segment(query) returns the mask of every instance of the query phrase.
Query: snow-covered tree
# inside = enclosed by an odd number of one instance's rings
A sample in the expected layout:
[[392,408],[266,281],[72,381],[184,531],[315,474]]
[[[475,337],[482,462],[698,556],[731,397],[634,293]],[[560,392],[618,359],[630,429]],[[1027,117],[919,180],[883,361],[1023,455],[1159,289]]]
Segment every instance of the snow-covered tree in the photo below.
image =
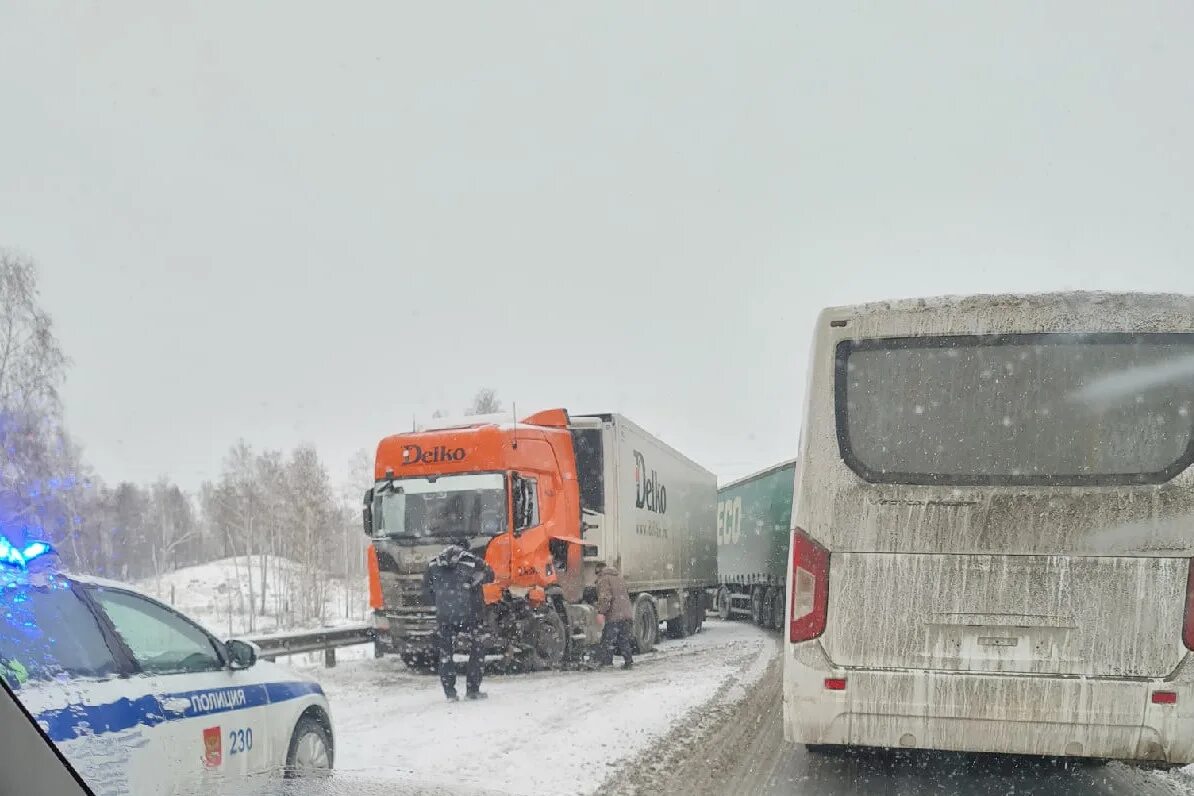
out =
[[300,597],[297,606],[301,620],[323,620],[328,587],[326,574],[336,557],[335,531],[339,527],[336,503],[328,474],[313,447],[304,445],[297,448],[292,452],[288,465],[290,524],[288,536],[288,553],[300,566]]
[[11,525],[42,525],[48,518],[55,524],[61,510],[54,498],[55,482],[64,475],[54,469],[61,464],[62,448],[67,444],[60,422],[61,411],[59,390],[64,378],[66,359],[54,334],[51,318],[40,305],[36,269],[32,261],[0,249],[0,491],[8,495],[4,502],[5,521]]
[[490,414],[495,414],[502,411],[502,404],[498,398],[495,390],[491,388],[482,388],[477,391],[474,397],[471,404],[464,410],[464,414],[470,416]]
[[111,550],[106,548],[93,509],[100,499],[92,488],[93,476],[83,465],[79,447],[69,438],[61,422],[60,388],[64,382],[67,360],[55,336],[51,317],[41,305],[35,264],[29,259],[0,248],[0,521],[6,533],[52,540],[70,568],[98,570],[111,559]]

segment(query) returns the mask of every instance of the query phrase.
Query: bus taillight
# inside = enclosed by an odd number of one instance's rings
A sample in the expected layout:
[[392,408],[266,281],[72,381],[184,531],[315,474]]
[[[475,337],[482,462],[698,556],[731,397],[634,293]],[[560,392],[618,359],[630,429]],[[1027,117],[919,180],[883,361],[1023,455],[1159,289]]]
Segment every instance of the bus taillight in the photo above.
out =
[[792,565],[790,639],[792,643],[802,642],[819,637],[825,631],[827,619],[830,553],[800,529],[793,531],[792,546]]

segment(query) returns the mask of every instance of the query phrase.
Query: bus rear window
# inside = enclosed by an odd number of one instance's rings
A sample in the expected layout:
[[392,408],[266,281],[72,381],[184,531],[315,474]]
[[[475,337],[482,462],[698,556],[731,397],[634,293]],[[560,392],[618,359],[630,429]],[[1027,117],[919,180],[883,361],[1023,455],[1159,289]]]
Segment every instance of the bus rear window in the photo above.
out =
[[1194,334],[1112,335],[1039,334],[1027,335],[899,338],[843,341],[836,352],[836,413],[838,438],[844,461],[865,480],[875,483],[980,485],[1112,485],[1164,483],[1194,463]]

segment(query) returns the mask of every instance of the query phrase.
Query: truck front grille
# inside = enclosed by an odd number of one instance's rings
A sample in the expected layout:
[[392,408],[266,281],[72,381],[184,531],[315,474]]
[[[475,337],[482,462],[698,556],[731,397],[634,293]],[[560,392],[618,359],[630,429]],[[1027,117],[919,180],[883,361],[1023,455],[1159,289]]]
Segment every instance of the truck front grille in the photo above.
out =
[[396,581],[397,602],[399,606],[408,607],[420,607],[424,605],[421,577],[401,576]]
[[393,637],[409,639],[433,635],[436,631],[436,619],[434,606],[425,604],[423,599],[421,575],[391,575],[385,592],[386,602],[384,612],[390,623],[390,632]]
[[394,637],[407,639],[434,635],[437,627],[436,622],[434,608],[426,609],[398,609],[385,611],[390,624],[390,634]]

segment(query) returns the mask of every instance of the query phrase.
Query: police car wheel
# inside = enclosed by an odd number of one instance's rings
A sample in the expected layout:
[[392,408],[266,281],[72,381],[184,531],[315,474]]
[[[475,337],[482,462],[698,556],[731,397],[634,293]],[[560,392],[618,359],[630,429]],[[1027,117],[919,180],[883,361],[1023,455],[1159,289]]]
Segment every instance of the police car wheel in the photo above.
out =
[[287,777],[307,776],[332,770],[332,746],[330,736],[323,724],[311,716],[304,716],[298,722],[292,735],[288,751],[285,771]]

